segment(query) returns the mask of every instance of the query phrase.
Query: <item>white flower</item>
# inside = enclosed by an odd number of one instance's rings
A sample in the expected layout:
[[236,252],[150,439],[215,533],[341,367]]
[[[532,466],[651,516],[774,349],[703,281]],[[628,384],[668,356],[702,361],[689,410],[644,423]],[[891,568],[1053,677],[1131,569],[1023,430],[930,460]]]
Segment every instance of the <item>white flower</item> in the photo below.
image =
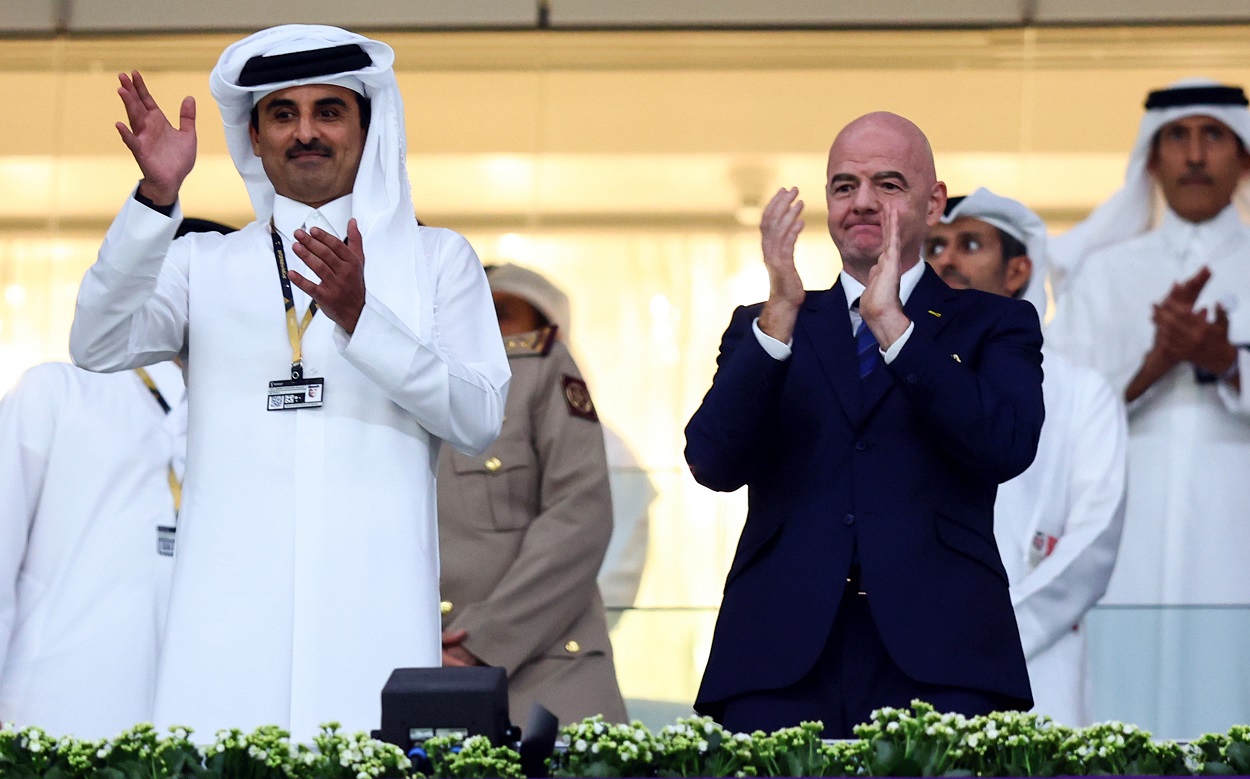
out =
[[891,721],[886,727],[886,731],[892,733],[897,731],[901,728],[897,721]]
[[594,734],[599,735],[603,733],[605,729],[603,723],[596,722],[593,728]]
[[574,747],[576,751],[583,752],[587,750],[588,746],[587,742],[583,739],[579,739],[575,742]]
[[598,754],[601,748],[599,743],[594,743],[590,748],[590,752],[593,754]]
[[698,743],[698,751],[701,753],[706,753],[708,746],[708,742],[704,740],[700,740]]
[[704,732],[709,735],[713,733],[715,729],[715,722],[709,721],[704,724]]
[[42,751],[42,745],[39,741],[35,741],[31,743],[29,748],[31,752],[36,753]]
[[972,748],[976,747],[979,740],[979,733],[973,733],[967,737],[967,743],[968,747]]

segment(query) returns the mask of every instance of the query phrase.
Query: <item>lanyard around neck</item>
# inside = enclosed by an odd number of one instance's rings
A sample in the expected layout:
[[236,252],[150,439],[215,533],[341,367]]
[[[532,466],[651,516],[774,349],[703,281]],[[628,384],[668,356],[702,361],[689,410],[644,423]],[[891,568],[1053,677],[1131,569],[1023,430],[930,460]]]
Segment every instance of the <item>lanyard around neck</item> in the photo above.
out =
[[311,300],[302,321],[297,321],[294,309],[294,300],[281,238],[271,216],[270,229],[276,263],[283,297],[288,333],[292,351],[291,377],[294,381],[303,379],[302,356],[302,337],[318,310],[317,300]]
[[[143,367],[134,369],[165,414],[169,414],[172,409],[159,390],[149,374]],[[173,500],[176,516],[180,510],[182,495],[182,487],[181,482],[178,478],[172,463],[168,467],[167,479]]]

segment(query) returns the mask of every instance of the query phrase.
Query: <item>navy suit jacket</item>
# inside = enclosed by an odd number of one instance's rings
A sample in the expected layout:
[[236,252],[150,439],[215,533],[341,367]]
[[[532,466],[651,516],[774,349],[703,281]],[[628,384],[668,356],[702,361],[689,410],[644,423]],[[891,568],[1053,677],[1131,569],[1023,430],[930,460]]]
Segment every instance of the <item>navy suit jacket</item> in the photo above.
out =
[[686,458],[697,481],[713,489],[729,492],[748,485],[748,515],[727,579],[709,660],[694,708],[718,715],[720,702],[740,693],[780,688],[798,681],[813,667],[830,634],[853,556],[857,557],[872,617],[893,661],[918,681],[998,693],[1031,708],[1031,690],[1004,571],[993,534],[993,508],[998,484],[1024,471],[1033,460],[1043,419],[1041,337],[1036,310],[1027,303],[980,292],[952,290],[928,267],[903,309],[916,326],[896,358],[862,381],[842,282],[829,290],[808,292],[797,319],[790,359],[778,362],[763,351],[751,329],[761,305],[737,309],[723,338],[713,385],[686,428]]

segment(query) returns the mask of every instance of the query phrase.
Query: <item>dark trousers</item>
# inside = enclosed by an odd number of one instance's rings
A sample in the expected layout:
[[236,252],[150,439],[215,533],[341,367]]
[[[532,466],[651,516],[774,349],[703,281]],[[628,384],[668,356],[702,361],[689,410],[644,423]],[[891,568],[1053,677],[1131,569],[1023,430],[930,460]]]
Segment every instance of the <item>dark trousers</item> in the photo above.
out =
[[955,712],[971,716],[1012,708],[1011,699],[996,693],[924,683],[907,676],[890,658],[869,611],[868,596],[855,594],[856,587],[848,586],[824,649],[813,668],[799,681],[785,688],[746,693],[725,701],[720,719],[725,728],[733,732],[771,731],[809,721],[821,721],[824,725],[823,738],[854,738],[852,727],[868,720],[873,709],[884,707],[908,708],[913,699],[924,700],[942,712]]

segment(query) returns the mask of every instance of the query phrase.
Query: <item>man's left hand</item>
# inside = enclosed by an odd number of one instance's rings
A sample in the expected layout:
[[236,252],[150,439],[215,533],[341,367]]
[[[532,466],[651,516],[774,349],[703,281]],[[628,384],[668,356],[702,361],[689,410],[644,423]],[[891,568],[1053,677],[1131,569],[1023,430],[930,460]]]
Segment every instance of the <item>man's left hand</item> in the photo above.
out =
[[870,270],[868,283],[860,299],[860,313],[882,350],[886,350],[907,331],[910,322],[903,310],[900,295],[900,284],[902,272],[901,245],[897,212],[892,204],[885,204],[881,212],[883,239],[883,249],[878,261]]
[[462,646],[462,642],[467,638],[467,630],[444,630],[442,634],[442,643],[443,665],[446,667],[450,666],[463,667],[485,665],[482,661]]
[[292,270],[287,273],[292,283],[311,297],[328,317],[350,334],[354,332],[365,302],[365,285],[363,267],[365,260],[360,233],[355,218],[348,222],[347,243],[314,226],[311,233],[300,230],[295,231],[294,251],[321,280],[319,285]]

